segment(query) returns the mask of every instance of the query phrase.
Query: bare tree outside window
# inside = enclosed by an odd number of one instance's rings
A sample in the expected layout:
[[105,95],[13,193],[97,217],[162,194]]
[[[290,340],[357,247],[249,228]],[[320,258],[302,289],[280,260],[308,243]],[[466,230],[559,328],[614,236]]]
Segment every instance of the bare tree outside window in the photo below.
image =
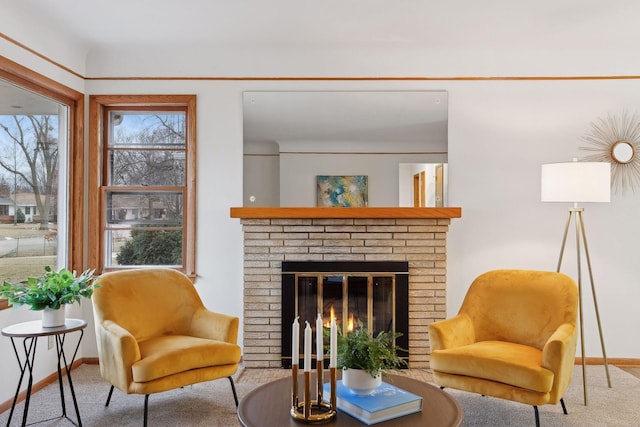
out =
[[18,190],[29,191],[33,196],[33,201],[36,207],[37,221],[41,230],[49,230],[50,215],[54,215],[54,209],[57,192],[58,158],[58,117],[51,115],[14,115],[12,116],[0,116],[0,128],[4,133],[4,138],[0,139],[0,166],[3,173],[3,181],[8,182],[14,179],[14,201],[17,202]]
[[107,179],[109,190],[107,194],[107,230],[111,237],[107,242],[111,248],[107,265],[150,265],[183,266],[183,191],[185,184],[185,114],[181,112],[154,112],[115,110],[109,113],[108,164]]
[[0,115],[0,264],[3,270],[2,280],[15,282],[40,275],[46,265],[56,266],[58,246],[57,231],[57,209],[59,162],[59,116],[50,114]]

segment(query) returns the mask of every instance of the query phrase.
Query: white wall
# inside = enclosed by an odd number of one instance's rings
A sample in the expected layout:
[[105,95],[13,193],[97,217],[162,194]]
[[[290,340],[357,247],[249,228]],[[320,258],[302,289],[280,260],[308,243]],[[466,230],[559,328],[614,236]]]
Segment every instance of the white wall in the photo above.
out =
[[[462,207],[462,218],[452,220],[448,246],[448,311],[455,314],[471,280],[482,272],[496,268],[514,268],[555,269],[568,206],[539,202],[541,163],[565,161],[579,155],[580,138],[596,118],[625,108],[632,112],[640,110],[640,80],[524,81],[236,81],[194,80],[176,81],[148,80],[144,81],[86,81],[87,94],[136,94],[195,93],[198,97],[198,196],[197,287],[207,305],[212,309],[242,316],[242,238],[239,220],[229,218],[229,208],[243,204],[242,91],[250,90],[447,90],[449,95],[449,205]],[[637,194],[614,195],[610,204],[585,206],[585,220],[608,357],[640,358],[640,340],[628,338],[631,325],[640,324],[640,312],[634,304],[640,299],[638,249],[640,198]],[[96,75],[102,74],[100,64],[106,64],[103,72],[110,75],[127,75],[129,68],[139,74],[162,75],[161,63],[145,62],[140,56],[124,61],[116,54],[91,63],[90,70]],[[75,88],[79,86],[78,79],[0,40],[0,53]],[[2,338],[0,344],[4,363],[0,364],[0,375],[7,380],[0,387],[0,402],[12,397],[17,376],[9,340]],[[376,63],[384,64],[384,70],[371,69],[367,74],[404,76],[421,74],[410,61],[392,62],[379,57]],[[600,357],[598,338],[591,305],[587,292],[585,317],[587,356]],[[298,75],[299,65],[282,60],[276,63],[253,62],[256,75]],[[0,315],[0,326],[38,316],[6,309]],[[81,357],[96,357],[92,325],[87,330]],[[347,75],[339,62],[333,70],[326,60],[324,68],[315,75]],[[563,270],[575,276],[573,248],[569,245]],[[197,60],[211,63],[225,60],[214,55],[201,55]],[[80,310],[84,318],[91,319],[90,306],[85,303]],[[441,62],[439,75],[454,75]],[[53,57],[72,57],[71,48]],[[508,64],[504,72],[493,75],[510,75]],[[572,74],[589,74],[589,68]],[[359,59],[346,55],[345,61]],[[19,40],[21,34],[11,34]]]

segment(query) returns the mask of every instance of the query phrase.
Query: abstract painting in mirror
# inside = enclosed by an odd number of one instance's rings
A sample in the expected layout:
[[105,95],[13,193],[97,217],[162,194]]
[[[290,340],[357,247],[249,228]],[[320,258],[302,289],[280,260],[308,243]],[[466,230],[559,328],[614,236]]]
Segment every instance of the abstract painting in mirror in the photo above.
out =
[[319,175],[317,178],[317,207],[366,207],[368,199],[368,177],[360,175],[356,176],[331,176]]

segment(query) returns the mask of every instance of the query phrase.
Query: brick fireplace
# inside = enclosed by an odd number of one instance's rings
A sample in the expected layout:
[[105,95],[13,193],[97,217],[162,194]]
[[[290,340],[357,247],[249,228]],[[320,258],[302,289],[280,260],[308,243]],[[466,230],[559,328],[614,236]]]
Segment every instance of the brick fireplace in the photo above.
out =
[[243,364],[249,368],[281,367],[281,266],[283,261],[407,261],[409,266],[408,343],[410,368],[428,368],[430,352],[427,331],[428,323],[446,318],[446,238],[451,218],[460,218],[461,208],[231,208],[231,217],[240,218],[244,234],[244,263]]

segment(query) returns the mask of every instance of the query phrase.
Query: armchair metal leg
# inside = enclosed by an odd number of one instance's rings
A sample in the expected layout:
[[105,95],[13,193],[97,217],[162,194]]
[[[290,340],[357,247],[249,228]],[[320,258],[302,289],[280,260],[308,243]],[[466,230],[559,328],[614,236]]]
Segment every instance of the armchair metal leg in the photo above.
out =
[[114,386],[112,385],[108,394],[107,400],[105,406],[105,407],[109,405],[112,394],[114,390]]
[[560,401],[563,411],[565,415],[569,415],[568,414],[565,403],[562,397],[560,400]]
[[148,404],[149,394],[147,394],[145,395],[144,408],[144,419],[143,423],[144,427],[147,427],[147,420],[148,408]]
[[[533,406],[535,415],[536,427],[539,427],[540,425],[538,408],[537,406]],[[563,398],[561,398],[560,401],[563,411],[565,415],[568,415],[568,411],[567,411],[565,403]]]
[[238,399],[237,395],[236,390],[233,379],[230,375],[228,378],[230,382],[236,407],[237,408],[238,406]]

